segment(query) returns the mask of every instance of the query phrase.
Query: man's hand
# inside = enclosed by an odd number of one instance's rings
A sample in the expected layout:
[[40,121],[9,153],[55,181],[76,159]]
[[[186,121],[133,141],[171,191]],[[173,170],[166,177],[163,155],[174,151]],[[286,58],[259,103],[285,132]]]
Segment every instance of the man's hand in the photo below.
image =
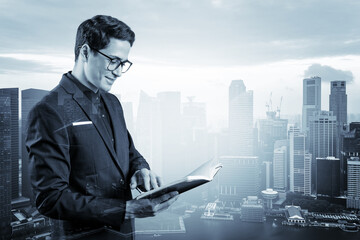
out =
[[151,199],[130,200],[126,202],[126,208],[125,219],[134,218],[142,218],[147,217],[154,216],[161,211],[167,209],[170,205],[174,203],[178,197],[178,192],[174,191],[167,194],[165,194],[157,198]]
[[136,171],[132,177],[131,176],[130,185],[131,189],[139,188],[143,191],[148,191],[159,187],[162,185],[162,181],[160,177],[156,174],[150,170],[143,168],[143,169]]

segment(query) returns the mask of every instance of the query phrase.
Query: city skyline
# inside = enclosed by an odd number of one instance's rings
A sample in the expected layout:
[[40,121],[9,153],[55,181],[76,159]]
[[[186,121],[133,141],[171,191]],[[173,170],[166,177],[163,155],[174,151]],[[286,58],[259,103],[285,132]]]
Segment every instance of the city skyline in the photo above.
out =
[[[98,14],[112,15],[128,24],[136,33],[136,40],[128,59],[134,63],[130,70],[115,82],[110,92],[120,100],[126,124],[136,147],[156,173],[162,177],[165,184],[183,177],[202,163],[211,159],[223,163],[222,170],[211,183],[183,194],[174,207],[167,210],[174,221],[179,222],[184,236],[191,236],[203,217],[226,220],[231,229],[231,221],[260,222],[273,228],[267,234],[287,237],[286,232],[276,233],[279,229],[295,225],[316,227],[326,222],[325,218],[317,218],[315,214],[326,213],[342,216],[357,215],[354,228],[360,232],[360,159],[360,111],[357,106],[360,99],[360,32],[358,32],[360,3],[354,0],[332,0],[324,1],[300,0],[296,2],[249,0],[151,1],[106,0],[101,3],[91,0],[85,4],[68,0],[61,2],[41,0],[37,2],[0,0],[0,27],[2,31],[0,51],[0,122],[3,141],[0,151],[1,175],[0,192],[4,193],[0,218],[6,222],[0,226],[11,226],[14,237],[22,235],[22,223],[35,230],[39,227],[45,231],[49,223],[34,207],[30,181],[27,151],[25,147],[26,117],[31,109],[46,93],[57,85],[63,73],[71,71],[74,63],[73,53],[76,28],[84,20]],[[160,218],[149,218],[143,222],[145,226],[150,226],[146,221],[161,224]],[[189,225],[186,218],[194,212],[194,205],[198,212],[190,217],[198,221]],[[330,227],[345,227],[344,222],[338,222]],[[43,225],[32,225],[33,221],[42,221]],[[302,228],[299,232],[303,233],[312,228]],[[233,231],[241,229],[241,224],[237,224]],[[301,220],[293,220],[293,216],[300,216]],[[218,221],[211,229],[221,226]],[[219,236],[227,235],[219,230]]]
[[[266,105],[272,92],[273,109],[277,107],[282,96],[282,113],[286,115],[301,114],[301,92],[295,91],[301,88],[303,77],[321,76],[323,82],[322,93],[322,109],[328,109],[329,83],[333,80],[345,80],[348,86],[348,113],[360,113],[355,104],[360,101],[359,91],[360,35],[356,31],[359,22],[357,15],[360,5],[355,1],[301,1],[284,3],[280,1],[263,2],[259,1],[204,0],[195,2],[187,1],[172,1],[168,4],[161,0],[150,3],[143,1],[109,1],[105,4],[89,1],[87,5],[66,1],[61,3],[41,1],[32,6],[26,1],[11,1],[3,0],[0,8],[2,35],[0,39],[4,44],[0,47],[1,79],[0,88],[17,87],[21,90],[31,88],[50,90],[57,84],[62,73],[72,70],[74,37],[77,25],[85,19],[97,14],[108,14],[117,17],[130,25],[136,33],[136,42],[129,56],[134,63],[131,70],[119,79],[113,87],[112,93],[120,94],[124,102],[133,102],[135,110],[139,102],[139,94],[141,90],[154,97],[157,92],[170,91],[182,91],[182,100],[190,96],[196,96],[196,101],[207,103],[208,124],[217,130],[225,125],[228,108],[224,107],[228,99],[227,88],[232,80],[243,80],[249,90],[254,90],[254,118],[265,117]],[[341,21],[327,13],[335,10]],[[73,18],[60,18],[67,14],[71,14]],[[34,12],[41,13],[41,17],[37,17]],[[316,19],[309,17],[316,13]]]

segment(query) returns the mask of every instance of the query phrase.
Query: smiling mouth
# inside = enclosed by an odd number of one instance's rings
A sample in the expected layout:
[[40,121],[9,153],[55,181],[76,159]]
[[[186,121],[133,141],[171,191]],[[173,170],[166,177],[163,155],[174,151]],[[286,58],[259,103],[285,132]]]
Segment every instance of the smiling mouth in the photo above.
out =
[[116,78],[112,78],[105,76],[107,79],[113,82],[117,79]]

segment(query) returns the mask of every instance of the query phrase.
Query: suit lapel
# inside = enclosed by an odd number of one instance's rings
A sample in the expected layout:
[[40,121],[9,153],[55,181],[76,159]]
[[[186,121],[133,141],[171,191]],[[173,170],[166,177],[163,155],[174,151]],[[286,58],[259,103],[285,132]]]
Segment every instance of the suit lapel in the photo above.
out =
[[125,178],[124,173],[122,170],[122,166],[120,166],[119,162],[117,157],[112,143],[111,138],[106,128],[102,119],[95,106],[83,93],[74,83],[64,75],[61,84],[67,91],[73,95],[73,99],[75,100],[86,115],[93,123],[95,127],[105,144],[110,153],[115,164],[118,168],[124,179]]
[[[113,131],[115,144],[114,143],[115,150],[118,155],[122,154],[118,151],[121,151],[118,146],[120,145],[124,145],[128,144],[124,142],[118,142],[123,139],[127,139],[127,136],[120,136],[125,132],[121,130],[123,129],[121,128],[126,128],[116,116],[119,116],[120,113],[118,111],[114,106],[113,102],[112,101],[106,94],[102,94],[103,99],[105,106],[108,110],[111,121],[113,127]],[[125,170],[129,167],[127,165],[124,161],[120,161],[119,164],[123,170],[127,171]]]

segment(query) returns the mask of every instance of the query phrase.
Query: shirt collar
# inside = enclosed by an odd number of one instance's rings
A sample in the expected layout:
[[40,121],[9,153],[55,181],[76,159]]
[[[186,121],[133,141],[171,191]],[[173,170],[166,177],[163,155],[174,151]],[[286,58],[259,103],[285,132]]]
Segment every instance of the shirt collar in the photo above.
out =
[[78,79],[73,76],[71,71],[69,71],[66,75],[84,94],[91,102],[96,103],[100,103],[100,99],[101,95],[100,96],[100,91],[98,88],[98,91],[96,93],[94,92],[89,88],[81,83]]

